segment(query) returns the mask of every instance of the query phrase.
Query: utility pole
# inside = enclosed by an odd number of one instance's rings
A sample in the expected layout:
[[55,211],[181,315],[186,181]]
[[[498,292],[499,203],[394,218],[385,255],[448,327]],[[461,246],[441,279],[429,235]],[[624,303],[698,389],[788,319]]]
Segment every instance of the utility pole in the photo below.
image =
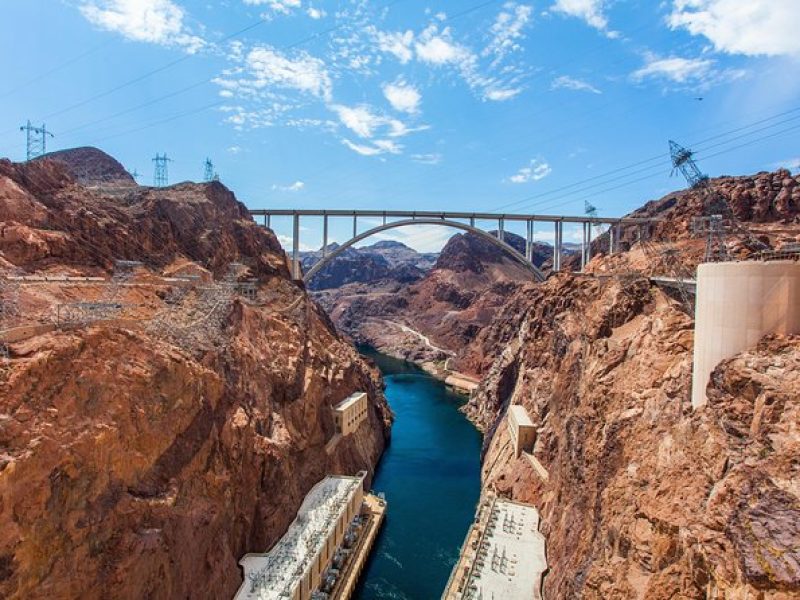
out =
[[154,187],[164,187],[168,185],[168,163],[173,161],[167,157],[166,152],[163,156],[158,154],[152,159],[154,163]]
[[26,125],[20,127],[20,131],[26,132],[26,160],[28,161],[46,154],[46,140],[49,135],[52,139],[55,135],[47,131],[45,123],[40,127],[33,126],[29,119]]
[[129,171],[130,176],[135,180],[133,181],[137,181],[140,176],[137,169],[135,167],[133,171]]
[[204,182],[218,181],[219,177],[218,173],[214,170],[214,166],[210,158],[206,158],[204,165]]

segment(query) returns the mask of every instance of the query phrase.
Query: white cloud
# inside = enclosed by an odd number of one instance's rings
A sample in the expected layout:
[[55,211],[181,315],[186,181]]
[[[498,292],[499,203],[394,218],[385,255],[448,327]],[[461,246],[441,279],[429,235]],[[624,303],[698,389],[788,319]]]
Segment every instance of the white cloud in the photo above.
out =
[[587,82],[568,76],[560,76],[553,80],[550,90],[563,89],[567,89],[577,91],[581,91],[590,92],[596,94],[603,94],[600,90]]
[[192,34],[184,22],[186,15],[182,8],[170,0],[90,0],[80,5],[80,10],[86,19],[96,26],[106,30],[116,32],[131,40],[158,44],[166,46],[178,46],[190,53],[196,52],[205,45],[204,39]]
[[380,50],[393,55],[403,64],[408,63],[413,57],[413,52],[412,47],[414,39],[414,35],[412,31],[398,32],[385,32],[379,31],[373,27],[367,28],[374,37]]
[[342,124],[362,138],[369,139],[379,135],[395,138],[404,136],[416,131],[420,131],[429,128],[425,125],[412,128],[408,126],[400,120],[374,113],[369,106],[363,104],[358,106],[332,105],[330,107],[337,115]]
[[265,46],[257,46],[248,52],[242,59],[243,66],[229,71],[224,76],[216,78],[214,82],[225,90],[247,96],[258,96],[259,93],[276,89],[293,90],[312,95],[328,102],[332,96],[332,81],[323,61],[305,52],[300,52],[294,57],[290,57],[273,48]]
[[372,244],[377,240],[393,240],[398,241],[420,252],[438,252],[454,234],[463,232],[448,226],[432,225],[415,225],[406,227],[401,227],[378,233],[364,241],[364,245]]
[[439,66],[449,64],[457,64],[472,59],[472,53],[468,48],[453,41],[450,27],[445,27],[440,32],[436,25],[430,25],[423,30],[414,46],[418,59],[423,62]]
[[323,61],[305,52],[300,53],[296,59],[289,58],[277,51],[267,47],[257,47],[248,54],[247,63],[251,72],[255,77],[256,87],[276,86],[295,89],[303,92],[307,92],[330,101],[332,91],[332,84],[331,79],[327,72]]
[[800,171],[800,157],[796,157],[798,158],[794,158],[778,162],[773,165],[773,169],[787,169],[792,172],[796,172]]
[[393,141],[385,139],[375,140],[372,145],[355,143],[348,139],[344,138],[341,142],[353,151],[365,156],[375,156],[386,153],[397,154],[401,153],[402,147]]
[[588,25],[606,33],[608,36],[613,38],[618,37],[619,33],[607,30],[609,23],[605,11],[607,0],[556,0],[555,4],[551,7],[554,11],[584,20]]
[[386,84],[382,87],[384,95],[389,102],[396,110],[413,114],[418,112],[421,99],[421,95],[417,89],[413,86],[408,84],[402,79],[390,84]]
[[438,153],[430,153],[428,154],[411,154],[410,157],[413,161],[418,163],[432,165],[436,165],[440,163],[442,159],[442,155]]
[[325,17],[327,13],[323,9],[319,9],[311,6],[305,10],[309,17],[316,20]]
[[631,74],[633,81],[641,81],[651,78],[662,79],[679,84],[691,84],[708,85],[716,76],[713,59],[672,57],[661,58],[651,54],[646,57],[646,64]]
[[508,100],[514,97],[519,94],[522,90],[519,88],[510,88],[508,89],[490,89],[485,92],[484,99],[495,101],[503,101]]
[[521,49],[519,41],[524,38],[524,29],[530,20],[532,13],[532,7],[527,5],[520,5],[510,2],[504,5],[504,9],[499,13],[490,29],[492,39],[482,53],[483,56],[494,55],[500,60],[509,53]]
[[684,28],[694,35],[701,35],[709,39],[717,51],[735,54],[776,56],[781,55],[800,56],[800,3],[796,0],[674,0],[674,8],[667,21],[673,29]]
[[291,192],[300,192],[305,186],[305,182],[298,180],[288,185],[284,185],[272,184],[272,190],[278,191]]
[[302,3],[301,0],[244,0],[244,4],[257,6],[266,5],[276,13],[289,14],[295,9],[300,7]]
[[226,150],[230,153],[236,155],[234,154],[239,154],[242,150],[241,146],[236,145],[235,146],[231,146]]
[[528,166],[522,168],[514,175],[509,178],[509,181],[516,184],[529,183],[527,182],[538,181],[548,176],[552,171],[552,169],[548,163],[540,159],[532,159]]
[[377,128],[385,124],[385,118],[371,112],[366,105],[362,105],[351,107],[340,105],[333,105],[331,108],[336,112],[342,124],[354,132],[360,137],[365,138],[371,138]]

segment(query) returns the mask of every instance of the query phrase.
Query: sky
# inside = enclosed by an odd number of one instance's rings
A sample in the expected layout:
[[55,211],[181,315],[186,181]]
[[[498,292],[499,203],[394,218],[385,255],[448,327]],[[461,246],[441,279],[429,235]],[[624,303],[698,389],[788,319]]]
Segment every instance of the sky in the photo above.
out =
[[[529,2],[473,0],[0,0],[3,18],[0,22],[0,156],[25,160],[25,138],[19,127],[29,119],[54,133],[47,150],[94,145],[117,157],[145,185],[152,184],[155,153],[169,155],[169,181],[202,180],[204,159],[211,158],[222,181],[250,208],[407,209],[581,215],[589,201],[601,216],[619,216],[686,184],[671,168],[667,142],[672,138],[695,151],[700,168],[711,176],[800,167],[800,2],[796,0],[534,0]],[[425,251],[436,250],[457,230],[441,227],[394,229],[390,236]],[[308,250],[321,245],[321,226],[311,219],[303,223],[300,246]],[[285,246],[292,232],[288,220],[275,219],[272,226]],[[333,222],[331,239],[346,241],[352,222]],[[578,240],[578,230],[565,232],[565,241]],[[552,232],[541,230],[536,239],[551,240]],[[361,231],[374,224],[363,219]]]

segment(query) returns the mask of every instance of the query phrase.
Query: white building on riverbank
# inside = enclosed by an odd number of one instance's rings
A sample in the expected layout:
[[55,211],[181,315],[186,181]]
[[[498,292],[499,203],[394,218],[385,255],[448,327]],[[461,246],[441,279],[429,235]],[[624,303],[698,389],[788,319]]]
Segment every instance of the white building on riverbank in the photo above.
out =
[[240,561],[244,574],[244,581],[233,600],[310,600],[315,591],[323,585],[323,577],[331,565],[337,550],[342,544],[355,517],[360,513],[364,496],[363,485],[366,474],[362,472],[357,476],[328,476],[313,487],[304,500],[296,517],[284,536],[266,553],[248,553]]
[[482,500],[478,508],[476,518],[467,535],[459,557],[441,600],[542,600],[542,578],[547,568],[544,537],[539,531],[539,513],[533,506],[499,498],[489,493]]

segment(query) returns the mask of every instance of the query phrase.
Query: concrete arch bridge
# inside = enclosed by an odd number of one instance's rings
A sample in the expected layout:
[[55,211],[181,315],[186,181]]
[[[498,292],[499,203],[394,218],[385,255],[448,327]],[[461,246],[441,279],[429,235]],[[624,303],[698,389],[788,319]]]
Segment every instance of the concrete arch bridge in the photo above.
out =
[[[492,243],[528,269],[535,280],[544,281],[544,274],[532,263],[535,223],[550,223],[553,227],[553,270],[560,271],[563,252],[563,229],[565,223],[579,225],[582,230],[581,257],[581,269],[591,257],[592,227],[608,226],[610,253],[617,251],[622,226],[647,226],[654,219],[551,215],[416,211],[259,209],[249,211],[253,219],[263,218],[263,226],[270,228],[272,217],[291,217],[293,230],[292,241],[292,275],[297,280],[301,279],[307,283],[327,265],[349,248],[369,237],[391,229],[424,225],[444,226],[472,233]],[[322,218],[323,258],[306,273],[302,273],[300,258],[301,221],[303,217]],[[328,242],[329,222],[331,218],[352,219],[352,236],[335,250],[328,253]],[[505,240],[505,225],[509,222],[526,222],[526,240],[525,255],[518,251]],[[359,217],[382,220],[380,224],[362,232],[357,231]],[[478,226],[477,222],[497,222],[496,235]]]

